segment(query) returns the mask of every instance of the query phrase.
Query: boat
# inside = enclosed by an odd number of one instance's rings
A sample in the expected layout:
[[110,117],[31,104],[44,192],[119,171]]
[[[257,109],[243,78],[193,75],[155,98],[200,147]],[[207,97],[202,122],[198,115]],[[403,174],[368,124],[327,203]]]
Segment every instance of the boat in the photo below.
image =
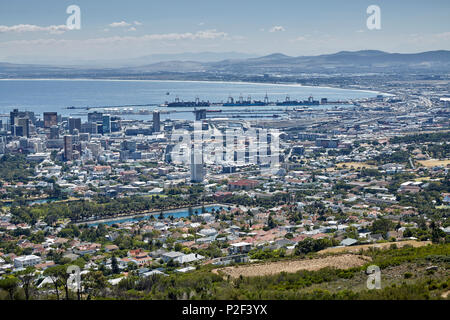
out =
[[165,105],[168,107],[207,107],[211,105],[209,101],[200,101],[197,97],[195,101],[180,101],[179,98],[176,98],[174,102],[168,103]]

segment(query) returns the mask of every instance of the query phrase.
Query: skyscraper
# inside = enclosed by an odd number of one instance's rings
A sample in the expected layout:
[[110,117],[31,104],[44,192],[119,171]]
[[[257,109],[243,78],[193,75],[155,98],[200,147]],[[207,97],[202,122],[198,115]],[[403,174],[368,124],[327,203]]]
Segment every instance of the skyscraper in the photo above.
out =
[[55,125],[57,125],[57,112],[45,112],[43,113],[44,121],[44,128],[50,128]]
[[103,134],[107,134],[111,133],[111,116],[109,115],[103,115],[102,122],[102,130]]
[[153,112],[153,132],[160,132],[160,112],[156,110],[154,111]]
[[65,136],[64,137],[64,160],[67,161],[71,161],[73,158],[73,151],[72,136],[68,135],[67,135]]
[[59,127],[56,125],[54,125],[50,127],[50,139],[59,139]]
[[29,137],[29,132],[30,126],[29,128],[30,123],[30,119],[28,117],[25,117],[21,118],[15,118],[15,122],[14,127],[15,127],[14,131],[16,136]]
[[191,147],[191,161],[190,165],[191,173],[191,182],[199,183],[203,182],[204,178],[203,157],[202,147],[201,146],[197,146],[197,148],[195,145]]
[[93,112],[88,113],[88,122],[95,123],[99,122],[102,123],[103,119],[103,114],[104,113],[95,111]]
[[81,118],[72,118],[72,117],[68,119],[68,121],[69,133],[72,134],[74,133],[74,129],[78,129],[76,130],[81,131]]
[[[35,123],[35,119],[34,112],[26,111],[19,111],[18,109],[14,109],[14,110],[10,112],[10,124],[11,134],[14,136],[29,136],[29,128],[30,122],[34,124]],[[23,120],[19,121],[19,119],[28,119],[28,121]]]

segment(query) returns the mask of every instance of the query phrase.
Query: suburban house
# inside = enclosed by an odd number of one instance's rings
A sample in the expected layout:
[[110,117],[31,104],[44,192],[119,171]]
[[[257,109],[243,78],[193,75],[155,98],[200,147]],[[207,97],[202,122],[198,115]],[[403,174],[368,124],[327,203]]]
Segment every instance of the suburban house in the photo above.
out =
[[184,254],[180,252],[172,251],[164,253],[161,256],[162,261],[165,263],[169,262],[169,261],[179,257],[184,256]]
[[248,253],[251,249],[252,246],[251,243],[243,242],[240,242],[236,243],[230,244],[229,249],[229,253],[231,254]]
[[177,257],[173,259],[173,261],[177,262],[181,263],[179,264],[189,263],[201,260],[205,258],[204,256],[197,254],[192,253],[190,254],[182,255]]
[[340,243],[341,246],[350,246],[355,244],[359,241],[358,240],[350,238],[347,238],[343,240]]

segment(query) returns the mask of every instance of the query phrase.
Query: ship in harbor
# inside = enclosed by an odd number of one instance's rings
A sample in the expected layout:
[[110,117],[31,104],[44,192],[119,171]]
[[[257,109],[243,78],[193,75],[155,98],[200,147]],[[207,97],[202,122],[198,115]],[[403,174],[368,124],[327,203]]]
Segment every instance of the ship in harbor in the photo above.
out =
[[211,103],[208,101],[200,101],[199,98],[196,98],[195,101],[179,101],[181,100],[177,97],[174,102],[167,102],[160,106],[167,107],[207,107],[211,106]]
[[279,102],[276,103],[277,106],[307,106],[320,105],[320,103],[318,100],[314,100],[312,96],[309,97],[308,100],[302,100],[304,101],[296,100],[290,100],[290,97],[288,96],[287,95],[285,101]]
[[251,96],[247,96],[249,97],[245,101],[242,95],[240,95],[239,100],[235,101],[233,97],[229,97],[227,102],[222,104],[224,105],[222,106],[266,106],[270,104],[267,94],[264,98],[264,101],[256,100],[251,101]]

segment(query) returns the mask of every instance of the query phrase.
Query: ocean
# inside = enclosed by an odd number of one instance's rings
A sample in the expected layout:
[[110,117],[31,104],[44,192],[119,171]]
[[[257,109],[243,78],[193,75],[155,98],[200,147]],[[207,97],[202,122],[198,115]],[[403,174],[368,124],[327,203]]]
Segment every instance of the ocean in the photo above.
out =
[[[241,94],[246,100],[249,95],[254,100],[263,100],[266,93],[270,101],[284,101],[288,94],[291,100],[305,100],[312,95],[316,101],[326,97],[330,100],[341,100],[373,97],[380,93],[375,92],[319,87],[305,87],[298,85],[266,84],[226,82],[137,80],[7,80],[0,80],[0,113],[4,118],[14,107],[23,110],[34,111],[36,115],[41,117],[44,111],[55,111],[64,116],[78,116],[85,119],[86,110],[79,110],[67,109],[67,107],[89,107],[135,105],[151,104],[159,105],[167,101],[171,102],[178,98],[185,101],[194,101],[197,97],[201,100],[213,102],[226,102],[229,96],[233,96],[236,101]],[[184,108],[182,113],[162,115],[162,121],[166,118],[177,119],[193,119],[192,108]],[[127,119],[150,119],[151,115],[129,115],[121,117]],[[135,110],[161,108],[154,106],[148,107],[134,107]]]

